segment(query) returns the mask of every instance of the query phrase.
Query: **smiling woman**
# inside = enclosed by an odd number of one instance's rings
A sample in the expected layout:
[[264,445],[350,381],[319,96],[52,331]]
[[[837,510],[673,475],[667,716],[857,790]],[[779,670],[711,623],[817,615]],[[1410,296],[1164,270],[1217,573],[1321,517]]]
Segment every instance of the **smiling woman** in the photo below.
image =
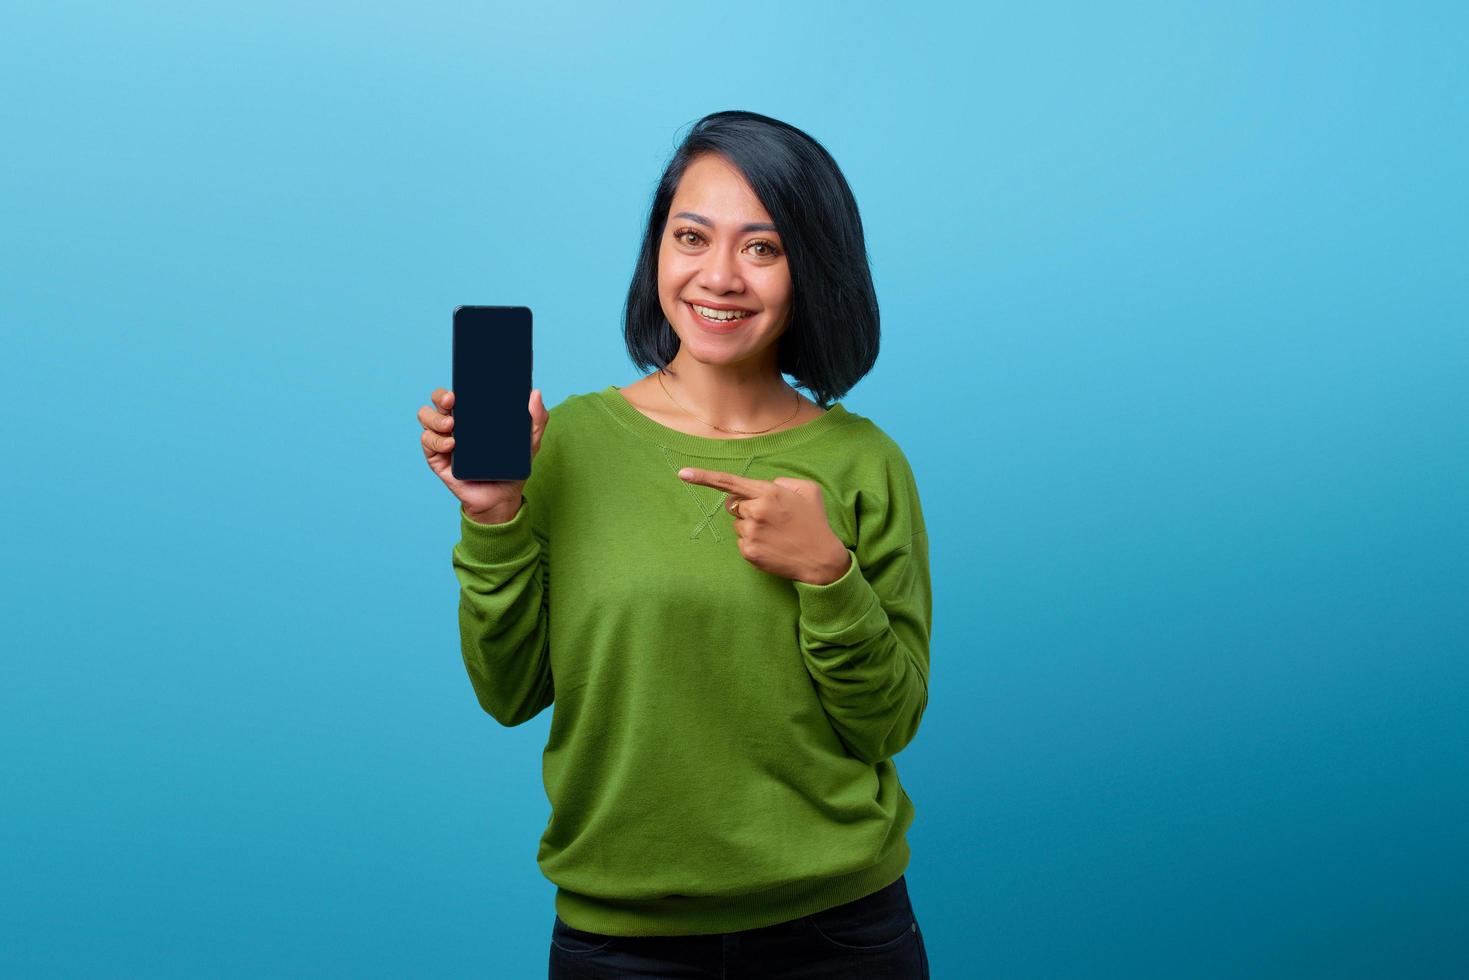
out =
[[[799,129],[758,114],[730,111],[701,118],[670,160],[655,192],[625,309],[625,340],[636,367],[659,370],[656,376],[708,433],[753,434],[789,415],[794,395],[781,376],[789,376],[815,396],[809,407],[818,411],[846,393],[874,366],[879,348],[879,316],[858,206],[839,168],[822,146]],[[670,400],[641,381],[624,390],[632,400]]]
[[[492,515],[461,513],[461,538],[453,553],[464,664],[481,707],[504,725],[517,725],[555,707],[541,766],[551,810],[536,860],[557,889],[549,947],[552,979],[591,976],[927,977],[927,953],[906,884],[913,805],[893,760],[914,738],[927,705],[932,610],[927,535],[913,471],[898,444],[875,423],[835,402],[872,368],[878,349],[878,311],[855,201],[832,158],[806,133],[766,116],[731,110],[700,119],[668,163],[653,200],[625,311],[625,342],[635,365],[657,370],[629,385],[569,396],[548,413],[532,398],[533,468],[522,489]],[[425,421],[424,445],[437,472],[462,499],[473,498],[443,464],[453,423],[447,391]]]

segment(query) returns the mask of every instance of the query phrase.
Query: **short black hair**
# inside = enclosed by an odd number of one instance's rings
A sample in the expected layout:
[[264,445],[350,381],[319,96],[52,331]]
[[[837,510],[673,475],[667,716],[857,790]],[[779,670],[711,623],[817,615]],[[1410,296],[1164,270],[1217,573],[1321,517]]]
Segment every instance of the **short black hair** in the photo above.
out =
[[790,323],[777,341],[779,369],[823,407],[844,396],[874,366],[879,348],[879,313],[858,206],[845,178],[828,151],[804,131],[766,115],[727,109],[701,117],[674,151],[656,187],[624,312],[626,345],[632,361],[641,371],[665,367],[677,353],[681,342],[661,310],[657,279],[659,249],[674,193],[688,165],[702,153],[717,153],[740,171],[774,222],[789,264],[793,292]]

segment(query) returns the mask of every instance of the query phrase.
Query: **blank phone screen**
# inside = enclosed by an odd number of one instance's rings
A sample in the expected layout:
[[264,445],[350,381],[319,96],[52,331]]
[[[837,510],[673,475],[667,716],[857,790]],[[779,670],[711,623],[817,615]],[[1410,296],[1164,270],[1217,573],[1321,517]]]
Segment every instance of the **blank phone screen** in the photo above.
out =
[[453,313],[452,389],[454,393],[451,471],[456,480],[526,480],[531,472],[531,421],[528,404],[532,385],[532,314],[525,306],[458,306]]

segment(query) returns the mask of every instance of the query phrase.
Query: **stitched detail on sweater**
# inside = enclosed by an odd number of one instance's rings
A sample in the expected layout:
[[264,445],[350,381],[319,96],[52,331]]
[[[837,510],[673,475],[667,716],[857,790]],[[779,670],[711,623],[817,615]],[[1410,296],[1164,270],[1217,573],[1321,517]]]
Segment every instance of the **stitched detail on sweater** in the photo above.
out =
[[[690,483],[678,477],[678,471],[686,465],[678,462],[676,458],[677,454],[666,447],[659,447],[676,480],[683,486],[702,518],[690,534],[690,539],[696,539],[708,527],[715,541],[720,543],[724,539],[714,521],[717,514],[724,509],[724,503],[730,494],[724,492],[712,491],[720,493],[719,501],[710,508],[705,506],[704,496],[713,489],[701,485]],[[746,458],[736,474],[742,476],[756,457],[752,456]]]

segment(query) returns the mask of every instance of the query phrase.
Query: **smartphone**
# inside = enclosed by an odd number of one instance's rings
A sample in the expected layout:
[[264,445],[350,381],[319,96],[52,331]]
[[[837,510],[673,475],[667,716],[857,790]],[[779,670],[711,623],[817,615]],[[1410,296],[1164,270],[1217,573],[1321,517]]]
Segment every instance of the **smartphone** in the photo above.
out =
[[452,368],[453,414],[451,473],[456,479],[475,481],[524,480],[530,476],[532,463],[529,400],[532,387],[532,315],[529,307],[460,305],[453,312]]

